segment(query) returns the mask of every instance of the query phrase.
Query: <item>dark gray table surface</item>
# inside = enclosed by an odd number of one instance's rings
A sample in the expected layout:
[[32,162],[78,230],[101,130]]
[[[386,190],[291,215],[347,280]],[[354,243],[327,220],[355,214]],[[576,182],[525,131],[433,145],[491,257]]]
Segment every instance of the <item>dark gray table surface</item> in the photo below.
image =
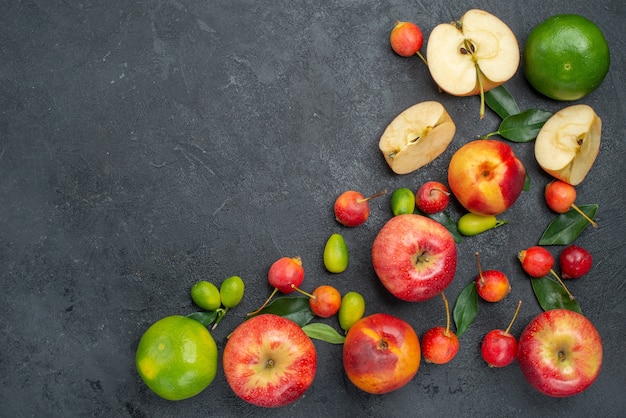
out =
[[[626,404],[624,249],[625,129],[624,24],[626,8],[623,0],[506,2],[502,1],[202,1],[184,0],[153,2],[3,0],[0,18],[0,317],[0,416],[52,416],[204,417],[211,416],[623,416]],[[445,180],[449,158],[463,143],[497,129],[499,118],[489,110],[483,121],[478,120],[478,97],[460,98],[440,93],[419,58],[400,58],[391,51],[387,37],[396,20],[414,20],[428,34],[437,23],[454,20],[473,7],[485,8],[510,24],[522,47],[531,28],[554,13],[581,13],[601,25],[611,47],[612,63],[604,84],[579,102],[591,105],[603,119],[603,141],[597,161],[578,191],[578,203],[598,203],[599,230],[587,229],[576,242],[593,252],[595,264],[591,274],[569,285],[603,337],[605,356],[600,377],[587,392],[567,399],[548,398],[527,385],[516,363],[504,369],[489,369],[479,356],[480,339],[490,328],[505,328],[519,298],[525,303],[512,332],[519,335],[525,324],[541,310],[515,256],[518,250],[535,244],[553,215],[543,202],[542,187],[550,180],[535,163],[532,144],[511,144],[526,166],[533,184],[503,216],[510,224],[458,244],[458,272],[446,293],[453,300],[476,273],[474,252],[479,250],[483,267],[501,269],[510,275],[513,291],[504,301],[494,304],[481,303],[476,321],[461,339],[461,351],[448,366],[422,364],[416,377],[403,389],[378,397],[357,390],[346,378],[341,364],[341,346],[316,341],[319,366],[314,384],[299,401],[282,409],[260,409],[240,401],[228,387],[221,366],[214,382],[197,397],[176,403],[160,399],[147,389],[135,371],[134,356],[139,337],[149,325],[163,316],[196,312],[188,293],[193,282],[204,278],[219,283],[228,275],[241,275],[247,286],[242,305],[231,311],[213,334],[221,351],[228,335],[270,292],[265,276],[272,261],[282,256],[302,256],[306,270],[305,291],[328,282],[343,292],[354,290],[366,296],[367,313],[388,312],[407,320],[419,334],[446,321],[440,298],[414,304],[394,300],[375,278],[370,259],[371,242],[390,214],[388,194],[372,204],[371,218],[359,228],[346,229],[333,220],[332,205],[337,195],[351,188],[366,194],[403,187],[415,189],[425,180]],[[454,141],[441,157],[426,167],[404,177],[391,173],[378,149],[378,140],[385,127],[402,109],[425,100],[441,100],[458,126]],[[320,257],[327,237],[334,232],[343,233],[352,254],[347,272],[334,276],[325,271]],[[568,104],[545,99],[530,88],[520,70],[506,85],[522,107],[556,111]],[[457,203],[449,209],[454,218],[463,214]],[[325,322],[339,328],[335,318]]]

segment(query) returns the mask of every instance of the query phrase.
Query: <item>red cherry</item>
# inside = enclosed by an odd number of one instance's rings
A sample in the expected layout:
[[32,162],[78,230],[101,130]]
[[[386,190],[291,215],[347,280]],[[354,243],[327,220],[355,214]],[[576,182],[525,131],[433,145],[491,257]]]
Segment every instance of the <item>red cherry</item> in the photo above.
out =
[[515,360],[517,353],[517,339],[509,332],[519,312],[522,303],[520,299],[512,319],[505,331],[497,329],[489,332],[485,335],[481,344],[481,355],[490,367],[505,367]]
[[536,278],[545,276],[549,274],[553,268],[554,264],[554,259],[551,253],[543,247],[539,246],[533,246],[519,252],[518,257],[525,272],[531,276]]
[[418,26],[411,22],[396,22],[396,23],[390,34],[390,44],[395,53],[404,57],[410,57],[418,53],[423,44],[423,35],[421,30]]
[[421,348],[426,362],[437,364],[445,364],[452,360],[457,354],[459,347],[459,340],[455,333],[450,330],[450,313],[448,301],[443,292],[441,294],[445,305],[447,322],[446,327],[436,327],[432,328],[425,333],[422,338]]
[[579,278],[588,273],[591,268],[593,263],[592,256],[587,250],[579,246],[574,245],[570,245],[563,250],[559,258],[559,261],[563,278],[566,279]]
[[481,266],[479,257],[477,251],[475,254],[479,274],[475,280],[477,293],[483,300],[490,302],[497,302],[502,300],[510,293],[511,289],[510,282],[505,274],[498,270],[491,270],[483,271]]
[[450,190],[443,184],[436,181],[428,181],[421,186],[416,193],[416,206],[423,212],[427,214],[433,214],[444,211],[448,207],[450,200]]
[[302,261],[300,257],[283,257],[273,263],[268,273],[268,281],[271,286],[276,288],[284,294],[289,294],[299,287],[304,278],[304,269],[302,266]]
[[370,213],[369,200],[384,194],[388,191],[384,190],[384,191],[368,197],[364,197],[361,193],[353,190],[349,190],[341,194],[336,200],[334,204],[334,211],[336,220],[343,225],[349,227],[355,227],[364,223],[368,218]]

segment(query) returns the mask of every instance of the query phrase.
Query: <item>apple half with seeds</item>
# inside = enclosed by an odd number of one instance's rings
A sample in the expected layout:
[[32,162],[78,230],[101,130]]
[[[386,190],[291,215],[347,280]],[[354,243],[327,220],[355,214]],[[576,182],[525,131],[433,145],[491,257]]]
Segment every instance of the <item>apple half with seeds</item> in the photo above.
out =
[[452,140],[456,131],[456,127],[449,114],[441,103],[434,101],[426,101],[414,105],[401,112],[386,128],[379,141],[379,148],[390,168],[397,174],[408,174],[430,163],[443,153]]
[[601,120],[590,106],[583,104],[578,104],[563,108],[548,119],[541,129],[535,141],[535,158],[544,171],[556,178],[575,186],[583,181],[594,163],[599,151],[601,140]]
[[458,21],[439,24],[432,30],[427,43],[427,57],[428,67],[432,77],[441,90],[455,96],[469,96],[481,94],[481,119],[484,114],[484,92],[503,84],[515,75],[520,63],[520,52],[517,38],[508,25],[497,17],[483,10],[471,8]]

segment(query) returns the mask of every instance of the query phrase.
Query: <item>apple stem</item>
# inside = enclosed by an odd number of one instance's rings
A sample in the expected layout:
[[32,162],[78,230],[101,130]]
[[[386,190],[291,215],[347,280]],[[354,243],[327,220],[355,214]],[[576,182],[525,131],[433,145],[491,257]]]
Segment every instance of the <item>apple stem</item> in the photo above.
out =
[[517,306],[516,310],[512,319],[505,331],[505,334],[508,334],[519,312],[522,302],[523,301],[519,300]]
[[267,306],[267,305],[274,296],[278,291],[278,288],[274,288],[273,292],[270,294],[269,298],[265,301],[261,307],[254,311],[247,314],[247,316],[252,316],[257,314]]
[[572,203],[571,207],[583,216],[594,228],[598,228],[598,224],[593,220],[578,207],[577,205],[573,204]]
[[478,66],[476,64],[477,74],[477,78],[479,86],[480,96],[480,111],[479,115],[481,120],[484,118],[485,112],[485,100],[484,89],[482,73]]
[[449,304],[447,299],[443,291],[442,292],[441,294],[444,302],[446,313],[446,326],[445,335],[447,336],[449,335],[450,325],[451,320],[450,315]]
[[229,308],[227,307],[223,308],[225,309],[218,309],[217,311],[218,315],[216,320],[214,324],[211,329],[211,330],[215,330],[218,325],[226,314]]
[[291,288],[313,299],[315,299],[317,298],[313,295],[302,290],[296,286],[294,285],[296,284],[291,284]]
[[382,191],[371,196],[363,198],[364,199],[358,199],[357,202],[360,203],[368,201],[374,198],[378,197],[387,193],[387,191],[386,189]]
[[434,188],[429,191],[429,195],[432,195],[433,192],[437,192],[442,193],[447,196],[450,196],[450,193],[443,190],[439,188]]
[[425,64],[426,65],[428,66],[428,62],[427,61],[423,55],[420,51],[417,51],[416,53],[419,57]]
[[552,269],[551,268],[550,272],[556,279],[561,285],[568,295],[570,299],[570,300],[574,300],[575,298],[571,292],[568,289],[565,284],[556,272]]

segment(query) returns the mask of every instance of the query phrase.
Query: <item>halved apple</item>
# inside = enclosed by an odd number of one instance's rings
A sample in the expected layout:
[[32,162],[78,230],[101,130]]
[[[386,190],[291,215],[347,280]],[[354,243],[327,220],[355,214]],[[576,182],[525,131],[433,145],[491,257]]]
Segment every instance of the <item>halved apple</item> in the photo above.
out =
[[508,81],[517,71],[520,61],[519,46],[515,35],[509,27],[497,17],[483,10],[470,9],[456,22],[439,24],[434,28],[429,37],[427,45],[427,60],[430,73],[437,85],[444,91],[452,95],[461,96],[481,95],[481,119],[484,114],[484,93]]
[[431,162],[443,153],[454,137],[456,127],[449,114],[441,103],[434,101],[426,101],[414,105],[400,113],[387,127],[380,138],[379,147],[391,169],[398,174],[407,174]]
[[590,106],[583,104],[577,104],[562,109],[550,117],[542,127],[535,141],[535,156],[538,163],[546,172],[556,178],[574,186],[582,182],[590,170],[599,152],[601,140],[601,120]]

